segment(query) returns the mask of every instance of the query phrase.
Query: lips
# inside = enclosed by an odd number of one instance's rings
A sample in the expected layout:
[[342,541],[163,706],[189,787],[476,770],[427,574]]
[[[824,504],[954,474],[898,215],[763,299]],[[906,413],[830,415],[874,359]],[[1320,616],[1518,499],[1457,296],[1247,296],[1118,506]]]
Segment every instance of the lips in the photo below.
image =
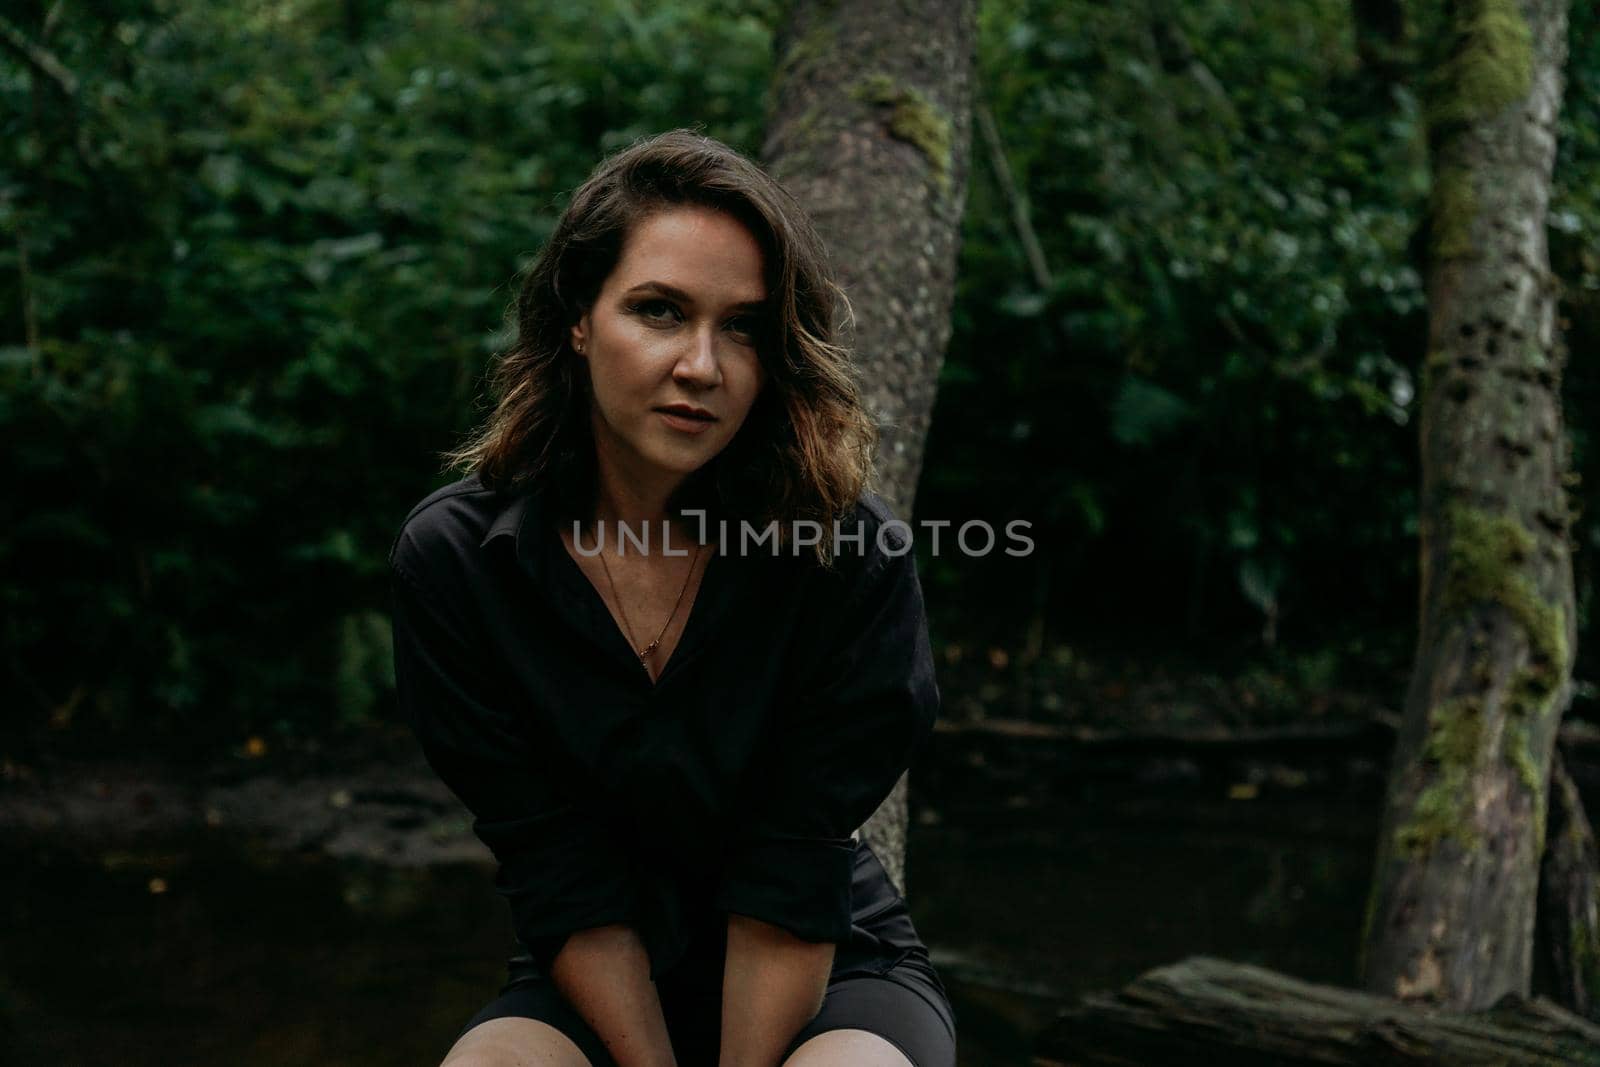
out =
[[714,422],[717,418],[704,409],[696,408],[688,405],[676,404],[658,408],[656,410],[684,418],[707,422]]

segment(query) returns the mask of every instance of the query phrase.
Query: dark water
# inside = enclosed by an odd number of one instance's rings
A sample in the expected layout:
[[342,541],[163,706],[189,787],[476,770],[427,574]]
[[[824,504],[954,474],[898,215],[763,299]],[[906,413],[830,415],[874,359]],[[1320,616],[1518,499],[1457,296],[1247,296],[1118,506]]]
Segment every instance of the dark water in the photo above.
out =
[[[510,933],[485,869],[473,866],[416,871],[352,862],[259,853],[218,833],[162,851],[73,856],[36,845],[6,847],[0,900],[0,1064],[436,1065],[461,1025],[497,988]],[[972,812],[915,828],[911,848],[911,911],[947,977],[957,1011],[964,1067],[1027,1063],[1029,1042],[1064,997],[1123,984],[1145,970],[1198,952],[1261,963],[1307,979],[1348,983],[1370,866],[1377,803],[1298,799],[1231,801],[1177,797],[1153,802],[1110,800],[1047,811]]]

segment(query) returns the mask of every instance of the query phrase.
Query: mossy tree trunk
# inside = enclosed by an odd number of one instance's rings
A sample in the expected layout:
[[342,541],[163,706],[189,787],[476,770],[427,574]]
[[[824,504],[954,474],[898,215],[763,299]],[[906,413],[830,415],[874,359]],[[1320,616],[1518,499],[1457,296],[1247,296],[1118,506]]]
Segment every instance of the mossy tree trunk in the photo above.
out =
[[1433,180],[1429,274],[1430,332],[1421,393],[1421,583],[1418,645],[1394,760],[1363,942],[1362,981],[1372,991],[1467,1009],[1485,1008],[1505,993],[1528,994],[1532,970],[1537,892],[1552,751],[1559,720],[1569,701],[1575,628],[1568,483],[1569,454],[1560,408],[1561,348],[1555,325],[1555,285],[1549,271],[1545,227],[1566,48],[1567,0],[1457,0],[1447,6],[1449,45],[1430,90],[1429,119]]
[[[763,154],[767,166],[799,199],[816,221],[853,307],[854,326],[846,333],[862,372],[866,399],[883,433],[878,454],[879,490],[902,519],[910,520],[938,376],[949,337],[959,233],[967,180],[975,35],[974,0],[902,0],[896,3],[842,3],[837,0],[792,0],[776,37],[777,63]],[[897,884],[904,885],[905,781],[863,829]]]

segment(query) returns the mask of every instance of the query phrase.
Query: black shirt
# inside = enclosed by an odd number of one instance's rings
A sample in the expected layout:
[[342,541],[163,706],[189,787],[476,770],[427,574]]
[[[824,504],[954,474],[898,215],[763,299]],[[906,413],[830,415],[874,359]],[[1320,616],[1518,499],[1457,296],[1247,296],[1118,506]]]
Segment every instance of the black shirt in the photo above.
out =
[[853,832],[882,802],[931,729],[939,703],[921,591],[910,543],[879,496],[866,492],[841,525],[841,549],[830,571],[805,548],[739,547],[731,529],[726,552],[712,551],[678,644],[653,682],[596,590],[563,545],[545,493],[496,493],[471,476],[430,494],[408,514],[390,550],[397,700],[432,767],[475,816],[474,830],[498,859],[497,889],[508,900],[517,937],[544,967],[573,931],[613,923],[634,925],[651,955],[653,978],[675,964],[698,932],[732,912],[767,921],[811,941],[859,942],[861,911],[852,912],[852,876],[862,878]]

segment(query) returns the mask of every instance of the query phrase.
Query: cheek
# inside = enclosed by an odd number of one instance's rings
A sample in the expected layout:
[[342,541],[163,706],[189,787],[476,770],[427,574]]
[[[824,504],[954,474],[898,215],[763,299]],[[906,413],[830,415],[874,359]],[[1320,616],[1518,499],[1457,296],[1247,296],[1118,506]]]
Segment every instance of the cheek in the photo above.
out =
[[746,387],[751,402],[767,388],[770,376],[765,367],[758,357],[753,355],[746,371],[747,382]]
[[755,377],[747,385],[740,420],[740,425],[747,421],[770,387],[765,382],[764,377]]
[[635,336],[625,329],[612,332],[601,350],[602,357],[591,362],[591,371],[600,382],[600,387],[615,396],[652,389],[660,360],[659,343],[655,338]]

